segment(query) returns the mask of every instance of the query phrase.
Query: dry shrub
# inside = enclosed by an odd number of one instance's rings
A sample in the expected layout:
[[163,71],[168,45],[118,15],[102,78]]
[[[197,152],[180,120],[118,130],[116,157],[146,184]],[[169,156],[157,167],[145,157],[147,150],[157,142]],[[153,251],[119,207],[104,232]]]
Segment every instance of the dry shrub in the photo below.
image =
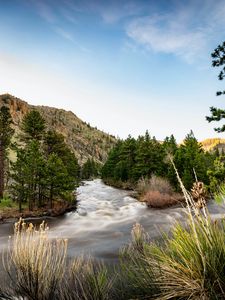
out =
[[150,207],[157,208],[162,208],[174,205],[178,203],[182,200],[182,198],[180,194],[174,192],[172,187],[168,180],[164,178],[153,175],[150,179],[146,178],[141,178],[138,183],[137,188],[138,191],[140,195],[141,195],[140,200],[147,203],[146,204]]
[[149,178],[141,178],[138,182],[137,187],[137,191],[142,195],[149,191],[159,191],[160,193],[172,195],[173,193],[173,189],[171,185],[167,179],[153,175],[152,176],[149,180]]
[[159,191],[148,191],[141,199],[144,203],[145,201],[148,207],[157,208],[162,208],[174,205],[178,203],[179,203],[179,201],[180,197],[175,194],[175,193],[172,195],[160,193]]
[[20,221],[15,224],[15,233],[9,244],[9,250],[7,253],[7,257],[4,264],[12,283],[12,293],[15,295],[21,296],[27,299],[36,299],[40,300],[55,299],[60,299],[59,290],[60,282],[64,275],[65,267],[65,261],[67,250],[67,240],[62,239],[53,241],[48,238],[47,233],[47,228],[43,222],[37,231],[32,224],[26,225],[21,218]]

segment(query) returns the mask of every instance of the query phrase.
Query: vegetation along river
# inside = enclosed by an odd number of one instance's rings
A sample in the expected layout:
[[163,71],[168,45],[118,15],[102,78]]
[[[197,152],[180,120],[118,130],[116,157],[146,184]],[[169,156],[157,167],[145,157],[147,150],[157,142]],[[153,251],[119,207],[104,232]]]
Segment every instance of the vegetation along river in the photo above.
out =
[[[144,204],[129,196],[129,192],[111,187],[104,184],[99,178],[95,180],[84,182],[84,185],[78,188],[78,206],[77,211],[68,213],[62,217],[56,218],[49,218],[46,220],[50,228],[50,236],[68,238],[69,242],[68,253],[71,257],[82,253],[89,254],[98,259],[101,259],[109,263],[117,260],[119,249],[124,245],[130,241],[130,235],[133,225],[137,222],[141,224],[149,234],[150,238],[155,239],[160,238],[161,233],[169,230],[176,221],[182,222],[186,219],[185,215],[184,208],[178,207],[163,209],[150,209]],[[0,224],[0,241],[1,249],[7,245],[8,236],[12,233],[13,225],[9,223]],[[225,205],[218,205],[211,200],[208,205],[212,218],[216,219],[222,218],[225,213]]]

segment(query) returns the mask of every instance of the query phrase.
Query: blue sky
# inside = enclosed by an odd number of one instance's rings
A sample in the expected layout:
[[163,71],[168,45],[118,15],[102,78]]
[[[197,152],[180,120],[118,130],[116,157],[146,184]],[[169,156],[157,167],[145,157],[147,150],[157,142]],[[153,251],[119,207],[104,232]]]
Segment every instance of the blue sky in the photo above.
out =
[[199,140],[216,136],[223,137],[223,134],[217,134],[212,130],[219,125],[205,122],[205,116],[209,114],[209,106],[223,107],[223,98],[214,96],[217,90],[223,89],[223,83],[217,80],[218,69],[211,68],[211,51],[225,39],[225,1],[201,0],[147,1],[135,0],[131,1],[49,0],[0,0],[0,35],[1,39],[0,56],[0,93],[8,92],[33,104],[53,106],[72,111],[85,121],[107,132],[124,138],[129,134],[136,136],[144,133],[146,129],[160,140],[173,133],[179,142],[192,129]]

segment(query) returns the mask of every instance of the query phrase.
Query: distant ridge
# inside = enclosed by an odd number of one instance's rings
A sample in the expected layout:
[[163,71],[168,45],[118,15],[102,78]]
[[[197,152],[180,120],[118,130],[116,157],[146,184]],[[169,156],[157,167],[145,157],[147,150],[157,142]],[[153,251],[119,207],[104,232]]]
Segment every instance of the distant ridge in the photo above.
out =
[[31,105],[20,99],[9,94],[0,95],[0,107],[4,105],[9,107],[13,120],[15,132],[14,139],[20,132],[19,127],[24,116],[29,110],[35,109],[39,111],[45,120],[48,129],[53,129],[64,136],[65,141],[70,148],[76,155],[80,163],[82,164],[89,158],[93,158],[95,161],[103,163],[106,161],[109,150],[111,149],[116,142],[116,138],[115,137],[97,129],[91,126],[76,116],[73,112],[46,106],[37,106]]
[[201,140],[201,144],[204,150],[207,151],[216,151],[214,150],[218,149],[220,153],[223,150],[225,154],[225,139],[219,138],[209,138],[207,139],[206,139],[202,141]]

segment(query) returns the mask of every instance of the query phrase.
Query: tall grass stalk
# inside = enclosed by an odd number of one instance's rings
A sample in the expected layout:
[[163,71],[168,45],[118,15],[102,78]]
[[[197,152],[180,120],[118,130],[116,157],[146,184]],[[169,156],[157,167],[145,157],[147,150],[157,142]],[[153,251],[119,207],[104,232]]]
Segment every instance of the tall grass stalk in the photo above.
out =
[[114,281],[114,277],[109,275],[108,269],[103,264],[98,262],[94,262],[91,258],[86,258],[82,257],[77,258],[70,264],[67,276],[65,277],[64,286],[62,293],[63,299],[68,300],[104,300],[113,299],[109,296],[112,294],[112,286]]
[[20,221],[15,224],[15,232],[10,242],[6,261],[5,262],[5,268],[11,280],[14,293],[17,295],[26,297],[26,299],[32,299],[43,300],[60,298],[58,294],[59,292],[59,285],[64,275],[66,266],[65,262],[67,250],[67,240],[62,239],[53,241],[48,238],[47,233],[48,229],[43,222],[40,226],[38,230],[31,224],[27,225],[21,218]]
[[[202,300],[211,299],[225,299],[225,219],[213,223],[206,208],[200,210],[192,196],[185,188],[172,160],[175,171],[186,201],[186,208],[188,219],[186,226],[177,223],[169,236],[164,236],[162,241],[159,245],[155,242],[150,243],[146,240],[145,235],[138,225],[134,227],[132,235],[133,239],[129,247],[126,247],[122,253],[122,266],[127,274],[128,290],[130,290],[130,295],[140,299],[158,299],[162,300],[175,299],[198,299]],[[124,299],[130,299],[129,297]]]

